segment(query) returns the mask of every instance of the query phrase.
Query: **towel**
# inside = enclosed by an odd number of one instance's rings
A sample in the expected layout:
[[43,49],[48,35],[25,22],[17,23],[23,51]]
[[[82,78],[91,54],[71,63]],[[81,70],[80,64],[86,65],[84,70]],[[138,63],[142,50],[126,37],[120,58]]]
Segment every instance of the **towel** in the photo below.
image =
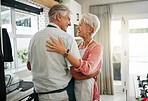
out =
[[13,61],[12,50],[9,36],[7,30],[8,29],[2,28],[3,44],[3,61],[6,62],[12,62]]

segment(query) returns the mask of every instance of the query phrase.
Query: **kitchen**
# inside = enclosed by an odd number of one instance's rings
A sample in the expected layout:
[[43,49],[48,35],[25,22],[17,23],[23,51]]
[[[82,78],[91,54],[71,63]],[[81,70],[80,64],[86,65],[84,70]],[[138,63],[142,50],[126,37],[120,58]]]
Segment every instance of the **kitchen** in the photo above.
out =
[[[147,77],[148,69],[147,70],[148,62],[148,48],[146,47],[148,42],[147,40],[148,36],[147,37],[148,30],[147,32],[148,24],[148,1],[146,0],[85,0],[59,0],[60,3],[66,5],[70,8],[73,13],[71,19],[72,25],[68,29],[68,33],[75,37],[75,38],[78,43],[82,39],[76,36],[77,31],[75,28],[79,23],[82,14],[89,13],[87,12],[93,13],[99,16],[97,10],[101,6],[103,7],[110,6],[108,11],[111,16],[110,22],[105,24],[109,24],[111,26],[106,26],[102,24],[103,29],[102,33],[106,33],[110,32],[110,34],[105,34],[104,36],[100,34],[99,38],[94,39],[103,44],[105,50],[103,60],[103,64],[101,72],[98,76],[99,76],[98,85],[100,89],[101,101],[106,101],[110,100],[115,101],[135,101],[142,98],[140,94],[144,91],[144,95],[147,91],[147,86],[138,88],[139,84],[143,83],[142,86],[147,85],[143,80],[147,81]],[[4,65],[6,74],[10,74],[17,78],[27,81],[31,84],[30,82],[32,78],[31,76],[31,72],[27,70],[26,65],[27,58],[27,54],[29,42],[33,35],[38,31],[46,27],[49,22],[47,13],[51,6],[59,2],[53,0],[49,0],[49,3],[45,2],[38,2],[41,0],[15,0],[17,1],[34,7],[38,14],[33,12],[23,10],[19,8],[16,9],[2,2],[5,0],[1,0],[1,28],[7,28],[8,33],[10,37],[12,49],[13,58],[14,62],[5,62]],[[12,97],[16,96],[16,100],[21,99],[26,96],[27,93],[31,93],[32,89],[30,89],[20,94],[20,90],[15,90],[11,93],[7,94],[8,101],[12,101]],[[105,21],[102,17],[99,17],[102,22]],[[109,59],[105,58],[109,55]],[[107,69],[109,71],[104,71]]]

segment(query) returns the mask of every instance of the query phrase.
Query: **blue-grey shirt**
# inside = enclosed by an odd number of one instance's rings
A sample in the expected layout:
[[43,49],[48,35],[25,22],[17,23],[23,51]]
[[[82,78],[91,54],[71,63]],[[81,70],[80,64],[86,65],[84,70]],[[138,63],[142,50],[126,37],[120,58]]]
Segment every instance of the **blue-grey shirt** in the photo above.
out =
[[[72,66],[69,61],[60,54],[55,52],[50,52],[46,51],[47,47],[45,46],[46,44],[46,40],[50,40],[51,41],[49,37],[51,36],[57,40],[58,40],[58,36],[59,38],[60,36],[64,43],[66,48],[69,49],[72,54],[79,59],[80,59],[80,56],[77,45],[74,38],[69,34],[60,29],[60,27],[55,24],[51,23],[49,24],[52,25],[56,27],[57,28],[52,27],[48,27],[36,33],[30,42],[28,54],[28,61],[32,62],[31,63],[31,68],[33,79],[34,85],[35,83],[35,88],[37,92],[44,92],[51,91],[59,89],[61,89],[67,86],[69,81],[71,80],[72,76],[70,72],[70,67]],[[65,90],[64,92],[51,94],[43,95],[39,96],[39,99],[42,100],[59,101],[68,98],[67,92]]]

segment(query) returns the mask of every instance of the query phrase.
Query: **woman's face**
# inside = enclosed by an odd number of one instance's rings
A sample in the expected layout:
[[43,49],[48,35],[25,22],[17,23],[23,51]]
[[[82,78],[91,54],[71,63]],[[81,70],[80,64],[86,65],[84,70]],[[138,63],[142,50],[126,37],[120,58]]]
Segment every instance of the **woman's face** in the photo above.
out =
[[78,26],[76,27],[78,31],[77,36],[81,36],[79,37],[83,38],[87,37],[89,32],[89,28],[87,24],[85,23],[83,19],[80,20],[82,21],[80,21]]

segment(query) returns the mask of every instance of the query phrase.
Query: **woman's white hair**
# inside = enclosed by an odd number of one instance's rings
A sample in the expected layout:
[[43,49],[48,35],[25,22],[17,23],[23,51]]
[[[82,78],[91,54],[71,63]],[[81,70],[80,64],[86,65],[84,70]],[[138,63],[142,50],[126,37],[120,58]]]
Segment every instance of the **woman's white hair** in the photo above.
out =
[[48,15],[49,17],[49,21],[53,21],[57,19],[56,18],[57,13],[59,13],[63,16],[64,16],[69,12],[70,14],[70,10],[67,6],[59,4],[57,5],[55,5],[49,10]]
[[92,37],[96,34],[100,27],[100,21],[98,17],[97,16],[93,14],[87,13],[88,14],[83,14],[82,18],[86,24],[94,29],[94,30],[91,34]]

